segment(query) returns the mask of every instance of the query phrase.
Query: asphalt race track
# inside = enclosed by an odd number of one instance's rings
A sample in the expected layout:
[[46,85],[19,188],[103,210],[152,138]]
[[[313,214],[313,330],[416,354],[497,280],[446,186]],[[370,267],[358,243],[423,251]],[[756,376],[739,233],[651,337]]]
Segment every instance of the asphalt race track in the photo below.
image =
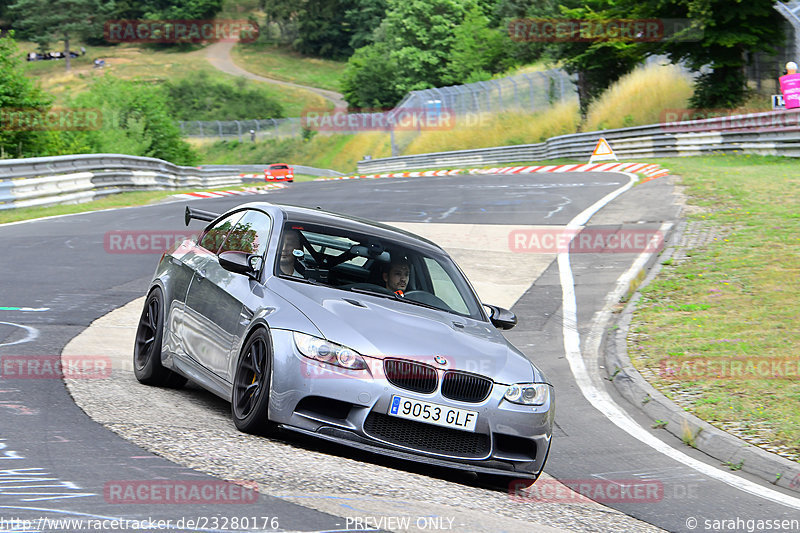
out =
[[[76,405],[60,379],[14,379],[0,375],[0,531],[64,531],[37,518],[172,520],[216,516],[185,529],[206,531],[279,529],[309,531],[377,529],[406,530],[390,521],[370,523],[342,519],[339,506],[355,507],[350,500],[304,503],[302,492],[314,488],[293,478],[257,482],[261,495],[249,492],[233,505],[222,498],[203,503],[142,505],[120,501],[111,490],[133,480],[174,480],[217,487],[222,482],[202,472],[214,472],[224,479],[269,479],[269,475],[237,468],[236,456],[219,461],[220,449],[240,436],[217,440],[217,450],[201,437],[211,437],[216,423],[223,432],[226,405],[193,387],[169,397],[168,409],[196,432],[178,449],[169,434],[174,428],[150,403],[158,392],[139,385],[131,377],[109,383],[120,389],[117,403],[104,401],[104,407],[151,415],[151,425],[139,435],[132,429],[103,422],[144,449],[92,420]],[[574,376],[576,361],[565,355],[565,335],[572,338],[576,330],[583,348],[597,338],[597,318],[607,308],[607,296],[636,259],[638,253],[570,253],[566,265],[554,257],[530,280],[513,307],[520,324],[506,335],[545,371],[557,389],[557,426],[546,472],[557,479],[595,483],[598,488],[636,480],[659,487],[656,493],[602,502],[613,509],[668,531],[706,531],[705,520],[774,520],[800,517],[800,500],[741,472],[732,472],[663,431],[651,429],[652,422],[600,380],[582,381]],[[63,347],[95,320],[145,294],[159,254],[117,253],[108,247],[107,233],[114,230],[153,231],[183,230],[183,202],[68,216],[1,226],[0,356],[40,357],[43,362],[61,354]],[[614,173],[561,173],[516,176],[458,176],[299,183],[268,195],[191,201],[192,207],[219,212],[252,199],[325,208],[395,224],[503,225],[505,227],[564,226],[604,196],[623,187],[630,178]],[[337,461],[344,472],[353,459],[352,477],[341,477],[351,496],[363,488],[365,503],[372,493],[370,472],[397,472],[396,484],[383,482],[397,501],[434,487],[442,496],[492,502],[486,509],[475,507],[469,523],[485,518],[481,530],[516,530],[496,517],[531,521],[573,531],[652,531],[647,525],[574,501],[508,503],[509,495],[477,486],[463,476],[329,448],[292,436],[277,438],[283,475],[291,474],[296,457],[326,457],[335,478]],[[665,178],[631,188],[597,212],[587,224],[599,231],[656,230],[676,220],[672,184]],[[681,453],[668,456],[613,422],[586,397],[587,387],[599,387],[641,426],[637,431],[658,440]],[[574,281],[578,325],[564,328],[565,266]],[[181,457],[205,457],[210,467],[187,468]],[[2,519],[23,518],[35,521],[24,528],[3,523]],[[605,375],[591,357],[584,362],[591,375]],[[748,481],[764,487],[764,495],[744,491]],[[305,480],[314,464],[296,463]],[[460,529],[445,521],[427,529]],[[254,517],[233,527],[232,517]],[[510,277],[526,276],[510,264]],[[200,454],[190,446],[209,446]]]

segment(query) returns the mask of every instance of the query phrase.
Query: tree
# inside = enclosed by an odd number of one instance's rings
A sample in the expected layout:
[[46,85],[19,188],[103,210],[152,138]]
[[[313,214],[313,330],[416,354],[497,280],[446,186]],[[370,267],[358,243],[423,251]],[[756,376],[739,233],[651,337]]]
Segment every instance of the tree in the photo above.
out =
[[380,108],[393,106],[406,94],[399,89],[391,82],[397,74],[398,68],[385,43],[377,42],[371,45],[363,47],[357,50],[350,59],[340,82],[344,98],[352,108]]
[[507,32],[489,27],[489,19],[479,6],[475,6],[467,15],[464,20],[454,31],[455,42],[452,48],[449,61],[442,79],[443,83],[452,84],[489,80],[493,74],[503,71],[512,66],[513,62],[507,52],[511,43]]
[[304,54],[333,59],[343,59],[349,57],[353,52],[349,44],[352,29],[345,23],[347,12],[357,7],[357,0],[303,0],[297,3],[297,38],[293,45],[296,50]]
[[223,0],[116,0],[112,16],[117,19],[179,20],[202,20],[213,19],[222,9]]
[[356,7],[345,12],[345,23],[350,30],[350,36],[349,45],[352,50],[357,50],[373,42],[373,37],[376,30],[385,16],[387,8],[387,0],[356,0]]
[[12,119],[11,114],[15,112],[32,113],[36,114],[45,112],[50,106],[51,99],[24,74],[23,60],[12,34],[0,38],[0,150],[4,153],[13,153],[20,157],[27,153],[35,153],[41,150],[46,136],[44,132],[36,131],[22,131],[18,125],[7,123]]
[[53,40],[64,40],[65,67],[68,72],[71,68],[70,55],[70,39],[76,36],[102,35],[102,24],[110,17],[115,3],[96,0],[18,0],[13,5],[9,6],[8,11],[12,18],[13,27],[22,31],[25,36],[45,47]]
[[[602,33],[593,39],[584,39],[577,33],[563,40],[553,40],[543,44],[536,42],[531,42],[532,48],[539,48],[554,61],[562,63],[564,70],[577,76],[577,85],[580,107],[582,114],[586,113],[591,102],[613,83],[632,70],[644,60],[646,51],[631,39],[617,38]],[[529,8],[528,17],[535,20],[576,20],[597,24],[600,28],[605,22],[617,19],[631,19],[618,5],[619,0],[571,0],[560,3],[546,2],[537,4]],[[506,9],[514,9],[513,3],[507,2]]]
[[693,106],[704,108],[732,108],[742,103],[746,97],[747,90],[744,72],[748,52],[762,51],[772,53],[783,43],[783,18],[774,8],[771,0],[621,0],[625,8],[644,17],[655,18],[685,19],[693,22],[695,31],[700,31],[703,35],[698,38],[680,34],[657,43],[648,48],[668,55],[673,62],[685,61],[688,67],[696,71],[706,68],[711,70],[700,75],[695,82],[695,93],[691,102]]
[[[260,0],[259,6],[265,12],[267,25],[273,23],[278,26],[281,40],[291,43],[297,38],[296,29],[293,21],[296,16],[296,0]],[[268,36],[264,33],[262,33],[263,38]]]
[[[363,94],[365,90],[351,85],[355,81],[384,84],[389,87],[369,89],[371,96],[381,95],[377,104],[382,107],[395,105],[400,97],[410,91],[444,85],[451,52],[456,40],[454,30],[463,22],[468,11],[476,5],[475,0],[388,0],[388,8],[385,17],[374,35],[374,43],[363,48],[349,60],[345,76],[345,95],[350,106],[360,107],[375,105],[376,101],[352,100],[348,97]],[[382,65],[375,65],[371,61],[383,61]],[[392,95],[401,95],[389,100]],[[388,76],[381,79],[380,74]]]

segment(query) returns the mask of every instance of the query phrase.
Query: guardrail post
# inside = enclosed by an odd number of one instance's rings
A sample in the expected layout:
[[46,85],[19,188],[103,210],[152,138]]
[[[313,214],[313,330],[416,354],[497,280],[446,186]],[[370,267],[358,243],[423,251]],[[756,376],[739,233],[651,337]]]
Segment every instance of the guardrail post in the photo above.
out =
[[220,138],[224,137],[222,126],[221,122],[218,120],[214,122],[216,122],[218,126],[218,134]]
[[481,111],[480,103],[478,95],[478,88],[472,87],[471,86],[470,91],[475,109],[476,114],[479,114]]
[[483,82],[477,82],[478,85],[483,89],[483,93],[486,94],[487,102],[486,101],[487,105],[486,111],[490,112],[492,111],[491,100],[491,90],[486,88],[487,83]]
[[508,77],[509,81],[512,83],[513,87],[513,92],[515,105],[518,109],[520,106],[517,84],[513,77]]
[[536,109],[536,108],[533,79],[526,73],[523,73],[521,76],[528,80],[530,100],[529,105],[530,109]]

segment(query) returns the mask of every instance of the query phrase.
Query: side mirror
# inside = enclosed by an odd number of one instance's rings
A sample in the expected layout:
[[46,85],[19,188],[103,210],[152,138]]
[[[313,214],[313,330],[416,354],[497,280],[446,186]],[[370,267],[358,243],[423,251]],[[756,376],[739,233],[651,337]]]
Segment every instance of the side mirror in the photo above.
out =
[[219,254],[219,262],[221,267],[228,271],[248,276],[255,279],[261,258],[258,256],[238,251],[226,251]]
[[505,330],[510,329],[517,325],[517,318],[514,313],[506,309],[492,305],[484,304],[489,311],[490,316],[490,320],[495,327]]

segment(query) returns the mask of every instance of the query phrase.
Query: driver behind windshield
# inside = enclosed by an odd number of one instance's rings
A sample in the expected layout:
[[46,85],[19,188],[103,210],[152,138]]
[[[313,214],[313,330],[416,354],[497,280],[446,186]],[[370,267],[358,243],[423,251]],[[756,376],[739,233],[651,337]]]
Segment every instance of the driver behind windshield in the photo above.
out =
[[407,258],[403,257],[393,259],[384,271],[382,275],[386,288],[393,292],[402,296],[408,284],[410,273],[410,267]]

